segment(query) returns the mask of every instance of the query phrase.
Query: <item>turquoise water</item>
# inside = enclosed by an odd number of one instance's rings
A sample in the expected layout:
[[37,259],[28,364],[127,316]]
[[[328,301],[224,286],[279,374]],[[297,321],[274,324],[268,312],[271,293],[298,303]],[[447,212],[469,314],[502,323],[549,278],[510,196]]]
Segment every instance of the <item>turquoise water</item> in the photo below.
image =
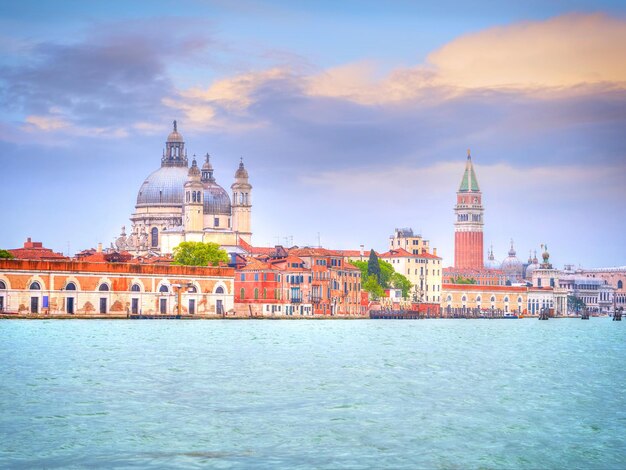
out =
[[626,468],[626,323],[594,318],[589,321],[567,319],[542,322],[535,320],[306,321],[0,321],[0,468],[95,468],[385,468],[566,468]]

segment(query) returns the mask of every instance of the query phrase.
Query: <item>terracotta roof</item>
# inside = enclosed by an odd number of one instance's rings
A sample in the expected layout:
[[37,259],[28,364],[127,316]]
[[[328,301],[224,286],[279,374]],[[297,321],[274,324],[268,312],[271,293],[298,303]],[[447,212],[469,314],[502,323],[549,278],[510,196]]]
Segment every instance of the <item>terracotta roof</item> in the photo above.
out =
[[247,264],[243,267],[238,269],[237,271],[248,271],[269,270],[275,270],[276,268],[267,263],[255,258],[250,258]]
[[328,256],[337,257],[342,257],[342,255],[339,251],[331,250],[325,248],[317,247],[319,248],[307,247],[302,248],[295,248],[290,250],[290,254],[293,254],[300,257],[305,256],[317,256],[324,257]]
[[109,253],[95,251],[95,253],[85,256],[80,257],[80,261],[93,262],[127,262],[131,261],[132,257],[131,253],[125,252],[107,252]]
[[11,249],[7,250],[17,259],[40,260],[68,260],[69,258],[48,248],[43,247],[42,242],[32,242],[29,237],[24,244],[23,248]]
[[462,290],[463,291],[480,291],[484,292],[495,291],[520,292],[527,292],[527,287],[509,286],[490,286],[474,284],[442,284],[442,291]]
[[406,257],[417,258],[438,259],[442,259],[434,254],[424,252],[419,254],[414,254],[409,252],[403,248],[393,249],[378,256],[384,258],[402,258]]
[[244,240],[240,238],[238,241],[239,246],[244,250],[250,254],[265,255],[271,255],[276,249],[273,247],[255,247],[250,244]]
[[[345,257],[354,258],[368,258],[370,253],[370,250],[365,251],[365,249],[362,253],[360,250],[334,250],[338,253]],[[380,255],[376,252],[377,256],[379,256]]]

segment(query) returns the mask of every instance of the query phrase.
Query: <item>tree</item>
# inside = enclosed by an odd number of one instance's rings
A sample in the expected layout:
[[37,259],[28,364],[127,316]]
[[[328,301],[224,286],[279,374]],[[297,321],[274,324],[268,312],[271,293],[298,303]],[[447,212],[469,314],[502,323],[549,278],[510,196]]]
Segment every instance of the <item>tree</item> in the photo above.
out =
[[8,250],[0,249],[0,259],[14,259],[14,257]]
[[460,275],[457,276],[451,279],[452,283],[455,284],[475,284],[477,283],[476,279],[469,277],[464,277]]
[[192,266],[217,266],[221,263],[228,263],[229,260],[227,252],[221,249],[219,245],[215,243],[191,242],[182,242],[173,250],[174,264]]
[[402,294],[403,298],[407,298],[412,287],[412,283],[403,275],[399,273],[393,272],[391,279],[391,284],[394,288],[402,290]]
[[573,311],[577,313],[578,313],[586,307],[586,303],[581,299],[578,297],[574,295],[568,295],[567,300],[568,307],[568,311]]
[[368,262],[368,267],[367,276],[375,276],[380,285],[380,277],[381,271],[379,261],[377,256],[373,249],[371,249]]
[[380,285],[377,280],[376,276],[371,275],[366,278],[366,281],[362,283],[362,289],[371,294],[374,299],[377,299],[384,296],[384,289]]
[[395,272],[393,265],[388,262],[379,259],[379,265],[380,269],[379,282],[381,286],[385,289],[391,288],[391,283],[392,277]]

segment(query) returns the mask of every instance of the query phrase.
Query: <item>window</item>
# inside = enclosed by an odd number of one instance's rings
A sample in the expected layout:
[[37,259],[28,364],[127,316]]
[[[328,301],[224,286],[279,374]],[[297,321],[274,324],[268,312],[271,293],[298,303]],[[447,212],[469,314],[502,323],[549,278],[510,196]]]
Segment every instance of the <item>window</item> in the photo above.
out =
[[131,291],[134,292],[140,292],[140,290],[141,290],[139,285],[135,283],[131,287]]
[[32,290],[40,290],[41,288],[40,284],[37,282],[32,282],[30,285],[29,289]]
[[188,289],[188,293],[197,293],[197,288],[195,286],[191,285]]
[[5,290],[6,288],[6,284],[2,281],[0,281],[0,290]]
[[245,274],[242,273],[240,279],[241,281],[245,281]]
[[154,247],[158,247],[158,229],[155,227],[151,229],[151,246]]
[[76,289],[76,285],[72,282],[71,282],[67,284],[65,288],[66,291],[75,291]]
[[159,292],[164,293],[170,292],[169,291],[168,286],[166,285],[161,285],[159,289]]
[[263,293],[263,299],[267,299],[267,290],[268,289],[264,288]]
[[505,296],[504,301],[506,303],[510,302],[509,301],[509,297],[507,296]]
[[259,296],[259,292],[258,288],[255,288],[254,291],[254,299],[257,300]]
[[219,227],[219,219],[220,218],[216,217],[214,219],[214,227]]
[[245,290],[246,289],[242,288],[240,290],[240,298],[242,301],[245,297]]
[[104,283],[100,285],[98,289],[99,291],[104,292],[109,291],[109,286],[105,283]]
[[622,289],[623,287],[623,282],[622,280],[618,280],[617,287],[618,289]]
[[222,286],[218,286],[215,291],[216,294],[224,294],[224,290]]

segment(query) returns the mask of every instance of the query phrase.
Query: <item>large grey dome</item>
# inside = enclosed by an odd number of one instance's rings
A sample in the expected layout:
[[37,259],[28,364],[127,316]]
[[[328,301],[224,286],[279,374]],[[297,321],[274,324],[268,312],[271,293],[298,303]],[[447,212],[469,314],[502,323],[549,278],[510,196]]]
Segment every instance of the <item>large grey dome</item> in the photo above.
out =
[[231,215],[231,202],[228,193],[220,186],[214,182],[204,183],[204,199],[203,212],[204,214],[225,215]]
[[137,198],[137,206],[160,206],[164,205],[171,206],[173,205],[182,207],[183,203],[183,191],[184,185],[188,177],[188,168],[185,166],[163,166],[148,176],[140,188]]

